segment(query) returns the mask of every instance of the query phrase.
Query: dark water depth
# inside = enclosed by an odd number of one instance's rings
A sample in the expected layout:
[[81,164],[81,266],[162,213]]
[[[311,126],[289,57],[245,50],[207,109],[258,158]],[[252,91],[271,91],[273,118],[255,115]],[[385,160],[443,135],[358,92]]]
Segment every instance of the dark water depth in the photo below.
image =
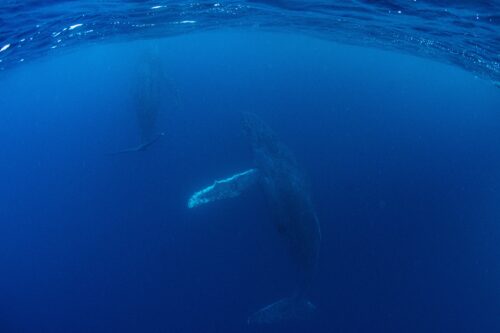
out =
[[[500,94],[498,88],[460,68],[413,56],[356,46],[348,46],[301,35],[266,33],[249,29],[188,34],[164,39],[75,47],[73,52],[31,61],[3,73],[0,82],[0,332],[482,332],[500,332]],[[293,288],[292,265],[260,191],[254,188],[240,197],[190,211],[186,201],[192,193],[215,180],[252,166],[252,158],[240,124],[241,112],[256,112],[293,151],[309,183],[323,234],[318,270],[309,297],[318,308],[314,319],[299,324],[264,327],[247,326],[247,317],[255,310],[290,293]],[[165,131],[165,136],[146,151],[112,156],[108,154],[141,143],[136,95],[139,90],[153,102],[154,133]],[[141,75],[161,84],[162,90],[148,89]],[[162,77],[143,69],[145,62],[162,69]]]

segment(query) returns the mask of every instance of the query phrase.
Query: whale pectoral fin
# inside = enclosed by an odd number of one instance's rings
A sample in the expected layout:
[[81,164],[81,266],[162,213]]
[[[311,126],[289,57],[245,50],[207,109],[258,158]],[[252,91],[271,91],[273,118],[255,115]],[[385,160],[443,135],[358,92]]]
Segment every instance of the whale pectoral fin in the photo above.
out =
[[257,169],[250,169],[243,172],[241,172],[227,178],[221,180],[217,180],[211,185],[193,194],[188,201],[188,207],[192,208],[215,201],[228,198],[237,197],[247,189],[257,182],[258,174]]
[[248,324],[256,324],[260,325],[265,324],[272,324],[297,321],[306,320],[312,316],[316,308],[311,302],[303,298],[295,297],[291,297],[289,298],[285,298],[264,307],[253,314],[248,319]]

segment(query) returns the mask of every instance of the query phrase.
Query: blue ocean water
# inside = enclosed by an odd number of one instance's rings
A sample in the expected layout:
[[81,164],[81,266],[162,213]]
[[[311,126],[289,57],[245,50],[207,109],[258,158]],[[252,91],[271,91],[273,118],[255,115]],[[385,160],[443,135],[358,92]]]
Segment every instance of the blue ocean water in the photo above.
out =
[[[0,277],[0,332],[500,332],[500,137],[499,42],[499,3],[492,1],[344,1],[336,2],[264,1],[192,2],[134,1],[6,1],[0,5]],[[312,319],[266,325],[248,325],[247,318],[260,308],[292,293],[295,286],[294,266],[280,231],[273,224],[273,213],[258,186],[237,197],[190,209],[186,202],[194,192],[218,180],[255,165],[241,125],[241,113],[256,113],[292,151],[307,182],[322,232],[321,249],[309,299],[317,307]],[[115,154],[147,143],[161,131],[166,134],[147,149]]]

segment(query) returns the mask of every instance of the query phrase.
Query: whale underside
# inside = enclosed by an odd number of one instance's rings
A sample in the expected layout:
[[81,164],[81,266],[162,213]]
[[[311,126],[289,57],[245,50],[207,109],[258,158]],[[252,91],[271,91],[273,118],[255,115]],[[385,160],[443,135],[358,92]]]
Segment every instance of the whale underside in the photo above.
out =
[[188,206],[192,208],[218,200],[236,197],[254,184],[260,186],[267,201],[273,222],[279,233],[286,241],[291,256],[298,272],[297,286],[292,295],[262,308],[249,317],[248,323],[265,324],[306,318],[315,310],[314,305],[306,299],[306,293],[311,284],[316,267],[318,257],[321,238],[319,223],[309,194],[308,187],[298,167],[294,156],[288,148],[281,142],[267,125],[254,114],[243,114],[243,128],[251,147],[254,161],[254,167],[224,179],[216,181],[211,185],[195,193],[188,201]]

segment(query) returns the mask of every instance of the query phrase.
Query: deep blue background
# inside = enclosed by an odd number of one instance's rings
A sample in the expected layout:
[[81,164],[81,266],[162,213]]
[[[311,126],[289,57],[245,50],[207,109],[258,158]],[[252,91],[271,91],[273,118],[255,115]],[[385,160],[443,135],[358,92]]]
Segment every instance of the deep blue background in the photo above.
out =
[[[37,61],[0,75],[0,332],[440,332],[499,332],[500,324],[500,91],[489,83],[456,68],[405,55],[335,44],[301,36],[222,31],[153,41],[105,45],[76,49],[70,54]],[[265,202],[257,188],[239,198],[188,211],[186,204],[190,194],[215,180],[252,166],[251,155],[240,128],[240,112],[257,112],[295,153],[311,187],[324,235],[320,263],[310,299],[319,307],[316,318],[302,325],[261,328],[246,326],[246,317],[258,308],[289,294],[292,290],[291,267],[285,248],[272,226]],[[166,137],[145,153],[108,157],[107,153],[135,145],[140,140],[133,108],[134,71],[146,50],[159,48],[165,71],[179,101],[164,100],[157,128],[166,132]]]

